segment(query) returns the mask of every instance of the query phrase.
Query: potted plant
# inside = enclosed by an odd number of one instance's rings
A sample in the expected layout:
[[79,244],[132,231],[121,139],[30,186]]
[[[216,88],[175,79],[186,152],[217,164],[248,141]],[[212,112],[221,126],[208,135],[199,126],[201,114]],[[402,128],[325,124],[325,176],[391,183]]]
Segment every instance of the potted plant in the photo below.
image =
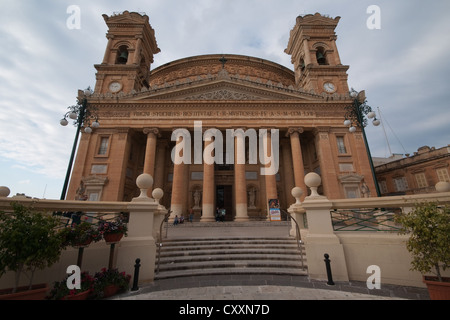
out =
[[99,272],[95,273],[94,278],[94,293],[97,298],[107,298],[116,294],[128,290],[129,286],[131,275],[128,275],[124,272],[119,272],[118,269],[108,269],[104,268]]
[[[408,251],[412,254],[413,258],[411,263],[412,269],[423,273],[423,280],[427,285],[431,300],[437,300],[441,299],[450,300],[450,278],[446,278],[441,275],[441,270],[446,270],[450,264],[450,206],[446,205],[440,205],[436,203],[418,203],[411,212],[399,216],[395,219],[403,226],[399,234],[406,234],[410,235],[407,245]],[[425,275],[425,274],[434,273],[434,277]]]
[[62,231],[63,242],[63,246],[68,246],[77,247],[88,246],[92,242],[97,242],[102,239],[102,235],[98,229],[98,228],[87,222],[82,222],[78,224],[73,224],[69,227],[64,228]]
[[94,278],[86,272],[81,272],[81,278],[80,289],[68,289],[67,281],[70,276],[69,274],[64,280],[59,282],[55,282],[49,294],[45,299],[52,300],[86,300],[92,292],[94,283]]
[[113,221],[100,221],[98,229],[107,243],[114,243],[120,241],[123,236],[127,236],[127,233],[128,229],[126,224],[123,219],[122,220],[120,217]]
[[[62,238],[60,233],[57,229],[59,222],[58,218],[46,214],[35,210],[18,203],[12,203],[13,212],[0,212],[0,276],[9,271],[15,271],[15,277],[14,288],[3,290],[4,294],[0,295],[0,299],[44,299],[47,289],[47,284],[33,286],[33,280],[35,271],[49,267],[59,260],[62,249]],[[29,286],[19,288],[20,278],[23,273],[29,273]],[[26,296],[33,293],[32,289],[38,289],[37,297]]]

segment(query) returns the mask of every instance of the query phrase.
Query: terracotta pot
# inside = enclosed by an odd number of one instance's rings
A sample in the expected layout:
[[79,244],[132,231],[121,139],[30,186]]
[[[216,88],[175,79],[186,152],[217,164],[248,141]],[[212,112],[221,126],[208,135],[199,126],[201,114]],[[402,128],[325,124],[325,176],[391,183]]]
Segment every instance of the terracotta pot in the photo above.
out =
[[32,285],[32,287],[29,291],[28,286],[18,287],[16,293],[11,293],[13,289],[11,288],[0,290],[0,300],[44,300],[48,290],[47,284]]
[[443,282],[439,282],[437,277],[423,276],[423,282],[426,283],[430,297],[431,300],[450,300],[450,278],[447,278],[443,277]]
[[104,234],[103,236],[106,242],[109,243],[115,243],[120,241],[123,236],[123,233],[114,233],[112,234]]
[[120,288],[118,286],[114,285],[109,285],[104,288],[103,293],[104,293],[103,298],[107,298],[112,296],[118,293],[118,292]]
[[63,300],[87,300],[87,299],[89,295],[91,290],[86,290],[88,291],[81,292],[77,294],[73,295],[69,295],[64,297]]
[[92,239],[89,239],[84,242],[79,244],[78,244],[73,247],[77,248],[82,248],[87,247],[92,243]]

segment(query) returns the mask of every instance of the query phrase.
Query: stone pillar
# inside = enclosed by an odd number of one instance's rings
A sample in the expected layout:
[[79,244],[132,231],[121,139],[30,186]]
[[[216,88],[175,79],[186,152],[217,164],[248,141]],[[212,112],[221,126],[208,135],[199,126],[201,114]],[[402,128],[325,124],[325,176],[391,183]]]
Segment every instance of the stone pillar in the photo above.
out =
[[291,151],[290,153],[291,147],[289,142],[285,139],[281,141],[281,145],[283,161],[283,172],[284,188],[286,197],[286,201],[287,207],[294,203],[294,199],[291,195],[291,191],[295,186],[293,170]]
[[[214,202],[215,198],[214,163],[214,155],[210,154],[204,154],[204,159],[209,158],[212,162],[208,163],[204,160],[203,171],[203,184],[202,207],[202,213],[201,222],[208,222],[215,221],[215,217]],[[205,151],[212,150],[212,146],[214,145],[214,141],[212,140],[210,141],[205,141]]]
[[[170,221],[174,221],[173,220],[177,214],[179,218],[183,213],[183,206],[185,197],[184,195],[186,192],[184,181],[186,163],[185,165],[184,162],[177,164],[174,163],[173,179],[172,184],[172,191],[171,208],[172,212],[170,216]],[[182,136],[178,136],[176,143],[175,149],[175,153],[181,156],[184,151],[185,145],[185,141]]]
[[142,173],[137,179],[136,183],[141,190],[141,195],[133,200],[127,205],[130,215],[128,226],[128,236],[123,238],[116,246],[117,250],[116,261],[116,266],[119,270],[124,271],[129,274],[133,274],[134,270],[134,262],[138,257],[141,261],[141,265],[146,267],[140,269],[139,279],[141,283],[154,281],[154,274],[156,258],[156,246],[155,239],[153,235],[154,231],[154,219],[155,213],[161,211],[162,213],[167,212],[162,208],[158,208],[158,203],[153,199],[147,196],[148,189],[152,187],[153,180],[151,176]]
[[325,197],[318,194],[317,189],[321,183],[321,177],[315,173],[308,173],[305,177],[305,184],[311,188],[311,195],[306,197],[302,205],[305,210],[307,215],[308,231],[305,241],[306,255],[308,258],[308,274],[311,279],[324,280],[328,279],[324,262],[324,254],[329,254],[331,262],[333,278],[336,281],[349,281],[348,273],[344,251],[339,239],[334,232],[331,220],[330,211],[332,207],[332,202]]
[[[276,180],[276,176],[275,174],[273,175],[265,175],[266,200],[267,219],[270,220],[269,204],[269,200],[274,199],[278,199]],[[265,154],[269,157],[271,157],[273,152],[272,147],[271,134],[271,130],[267,128],[267,133],[263,138],[263,148],[265,148]],[[270,167],[270,164],[267,164],[266,167]]]
[[337,199],[342,198],[341,189],[338,179],[338,173],[336,168],[338,161],[333,155],[332,147],[330,143],[330,139],[329,135],[330,127],[316,127],[314,134],[315,134],[315,141],[317,153],[319,160],[321,171],[321,178],[322,178],[324,194],[331,199]]
[[165,163],[166,155],[166,151],[168,146],[167,141],[163,140],[159,140],[157,145],[156,158],[154,177],[154,183],[153,188],[159,188],[163,189],[165,178],[165,169],[166,165]]
[[[245,163],[245,154],[243,158],[241,152],[245,152],[245,139],[244,135],[238,134],[235,137],[235,159],[234,164],[235,190],[236,208],[236,212],[235,221],[247,221],[249,220],[247,208],[248,204],[247,195]],[[239,158],[244,159],[244,164],[239,164],[238,161]]]
[[302,200],[306,197],[306,187],[304,181],[304,166],[302,153],[300,141],[300,134],[304,132],[303,128],[290,128],[287,133],[290,137],[292,158],[293,167],[294,171],[294,175],[295,187],[301,188],[304,192],[302,198]]
[[109,61],[108,60],[110,57],[111,50],[112,46],[113,38],[114,40],[114,35],[108,34],[106,36],[108,40],[108,41],[104,56],[102,63],[103,64],[108,64]]
[[137,38],[136,47],[134,52],[134,56],[133,63],[137,65],[140,65],[141,56],[140,53],[142,45],[142,36],[136,36]]
[[144,166],[143,173],[145,173],[150,174],[153,178],[154,176],[155,164],[155,159],[157,140],[159,134],[159,130],[156,128],[146,128],[142,131],[147,135],[147,141],[146,146]]

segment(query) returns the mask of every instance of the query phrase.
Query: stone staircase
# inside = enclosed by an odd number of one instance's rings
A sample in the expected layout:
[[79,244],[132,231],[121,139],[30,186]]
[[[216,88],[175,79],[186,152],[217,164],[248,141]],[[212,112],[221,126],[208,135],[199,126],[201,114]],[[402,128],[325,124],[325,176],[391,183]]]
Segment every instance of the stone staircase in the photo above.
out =
[[162,242],[158,273],[158,255],[156,263],[155,280],[162,279],[203,275],[251,274],[307,275],[305,251],[302,246],[303,258],[303,269],[301,256],[295,239],[286,237],[258,238],[233,237],[215,238],[180,239],[169,239]]

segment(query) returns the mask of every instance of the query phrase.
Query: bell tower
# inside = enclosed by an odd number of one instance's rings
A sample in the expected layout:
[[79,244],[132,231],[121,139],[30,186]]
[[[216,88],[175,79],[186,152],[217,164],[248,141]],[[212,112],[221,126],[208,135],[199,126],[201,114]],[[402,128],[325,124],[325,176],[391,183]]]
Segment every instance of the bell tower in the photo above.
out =
[[125,11],[123,13],[110,16],[102,15],[108,27],[108,32],[106,35],[108,41],[103,60],[101,64],[94,65],[97,71],[96,78],[95,92],[100,93],[117,93],[122,91],[127,93],[133,90],[139,91],[144,87],[149,88],[148,78],[150,71],[150,67],[154,60],[152,57],[160,51],[155,38],[155,33],[149,23],[149,17],[138,13]]
[[331,18],[317,14],[297,17],[295,27],[291,30],[289,42],[285,52],[291,56],[291,61],[294,65],[296,86],[308,90],[313,90],[317,95],[325,92],[329,94],[338,93],[349,93],[347,69],[350,67],[342,65],[340,59],[336,44],[337,35],[336,37],[335,29],[341,17]]

